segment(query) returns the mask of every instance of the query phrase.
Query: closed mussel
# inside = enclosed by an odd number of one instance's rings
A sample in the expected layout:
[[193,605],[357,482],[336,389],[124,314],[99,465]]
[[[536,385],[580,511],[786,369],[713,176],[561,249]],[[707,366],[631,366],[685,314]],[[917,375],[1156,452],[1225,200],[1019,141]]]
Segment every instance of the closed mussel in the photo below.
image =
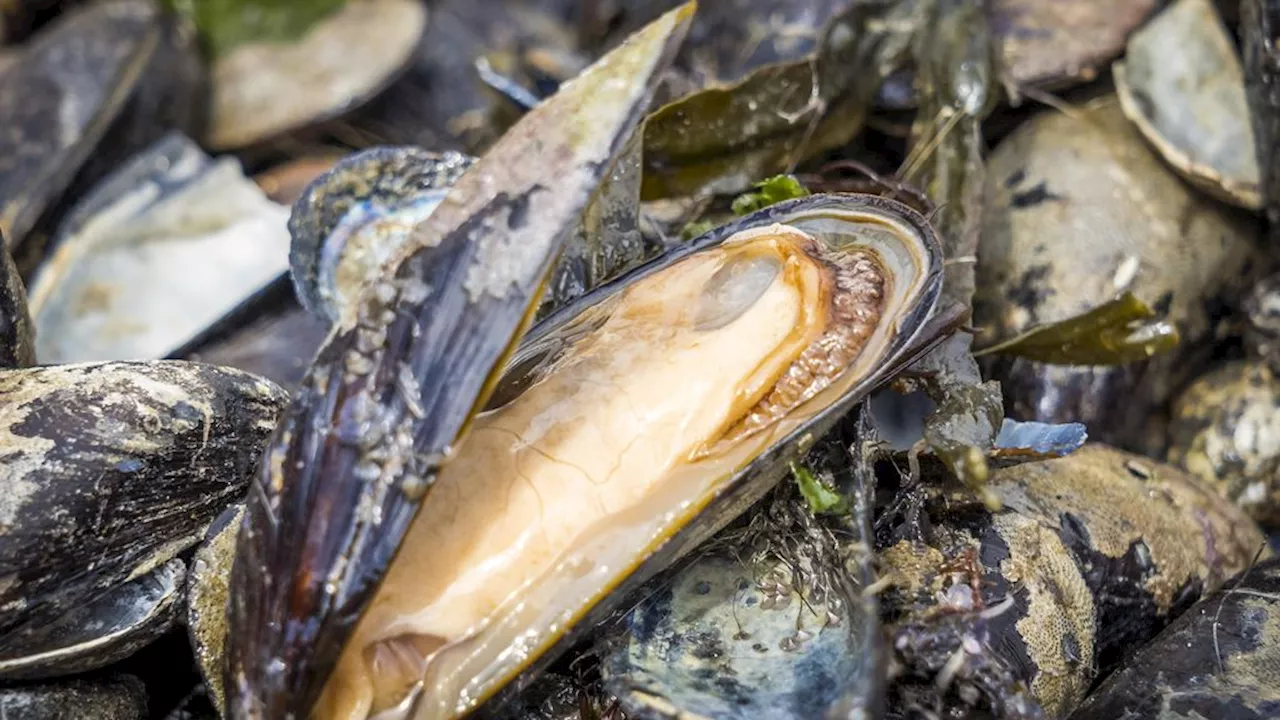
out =
[[1248,568],[1177,619],[1101,685],[1072,717],[1081,719],[1121,717],[1136,720],[1177,717],[1231,718],[1235,720],[1258,720],[1275,716],[1280,706],[1280,560],[1273,559]]
[[914,717],[917,711],[945,716],[1064,717],[1078,706],[1096,677],[1114,668],[1128,653],[1193,604],[1201,594],[1217,589],[1264,550],[1264,537],[1246,516],[1193,477],[1171,467],[1101,445],[1089,444],[1061,458],[1021,463],[994,471],[988,485],[1004,506],[992,514],[966,494],[938,493],[920,507],[921,534],[913,537],[913,523],[879,520],[881,572],[894,585],[881,598],[894,658],[889,698],[896,717]]
[[[0,226],[11,249],[22,248],[31,232],[41,236],[51,231],[61,202],[81,195],[120,161],[174,129],[198,135],[202,131],[205,114],[206,74],[190,28],[151,0],[111,0],[72,9],[41,29],[23,48],[0,82],[0,117],[10,130],[0,141]],[[40,257],[40,243],[16,253],[24,270]]]
[[1196,379],[1171,403],[1167,459],[1193,473],[1233,501],[1270,531],[1280,524],[1280,397],[1280,275],[1272,275],[1257,284],[1244,303],[1246,357],[1229,361]]
[[1213,351],[1212,339],[1228,315],[1224,310],[1240,302],[1250,278],[1261,276],[1265,261],[1256,244],[1258,225],[1249,215],[1222,205],[1187,186],[1152,150],[1124,116],[1114,98],[1108,96],[1071,115],[1044,111],[1017,129],[991,155],[986,182],[982,237],[978,253],[975,319],[985,344],[1011,338],[1035,326],[1057,322],[1093,309],[1129,291],[1177,328],[1182,340],[1176,350],[1145,360],[1112,366],[1057,364],[1007,356],[989,359],[987,372],[1002,383],[1009,415],[1022,420],[1085,423],[1094,438],[1132,449],[1158,448],[1164,439],[1157,418],[1172,392],[1203,370]]
[[124,656],[165,630],[174,619],[185,568],[177,554],[198,542],[206,526],[244,491],[252,467],[272,428],[285,397],[276,386],[244,373],[182,362],[71,364],[0,372],[0,452],[5,458],[0,484],[0,572],[6,580],[0,598],[0,678],[39,678],[97,667]]

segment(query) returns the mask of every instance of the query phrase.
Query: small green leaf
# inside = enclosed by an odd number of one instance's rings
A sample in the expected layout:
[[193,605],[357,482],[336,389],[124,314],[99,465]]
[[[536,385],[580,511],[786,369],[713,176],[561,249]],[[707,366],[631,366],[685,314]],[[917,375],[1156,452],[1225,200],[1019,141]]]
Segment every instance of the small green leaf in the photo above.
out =
[[848,508],[844,498],[837,492],[823,484],[811,471],[795,463],[791,463],[791,470],[796,480],[799,490],[805,498],[812,512],[816,514],[821,513],[844,514],[848,512]]
[[215,58],[226,54],[239,45],[258,42],[276,42],[287,43],[301,39],[314,24],[342,8],[348,0],[164,0],[171,9],[192,22],[209,54]]
[[755,184],[755,190],[739,196],[732,202],[731,209],[733,213],[740,216],[749,214],[782,201],[809,195],[809,191],[792,175],[778,175]]
[[1080,315],[1058,322],[1039,326],[1014,338],[974,353],[975,357],[991,354],[1008,354],[1044,363],[1068,365],[1115,365],[1140,361],[1175,348],[1179,341],[1178,331],[1170,322],[1155,319],[1155,313],[1131,292]]
[[682,229],[681,234],[682,239],[687,241],[698,237],[708,232],[721,224],[709,219],[704,219],[695,221],[689,223]]

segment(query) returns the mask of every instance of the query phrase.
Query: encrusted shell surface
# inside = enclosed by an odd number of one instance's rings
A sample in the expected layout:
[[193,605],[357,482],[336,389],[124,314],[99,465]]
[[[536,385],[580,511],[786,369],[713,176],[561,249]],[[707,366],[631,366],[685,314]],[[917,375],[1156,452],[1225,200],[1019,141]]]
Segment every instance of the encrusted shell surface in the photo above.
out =
[[0,653],[0,679],[46,678],[72,674],[103,667],[127,657],[164,634],[179,617],[185,578],[185,565],[181,559],[174,558],[147,574],[119,585],[93,601],[76,607],[49,623],[33,623],[5,636],[5,647]]
[[6,459],[0,477],[0,578],[0,647],[7,642],[7,635],[30,623],[47,623],[125,583],[153,571],[199,540],[206,527],[224,508],[243,495],[253,467],[286,399],[283,391],[271,383],[239,371],[176,361],[51,366],[0,372],[0,452]]
[[[1148,639],[1205,593],[1223,586],[1224,581],[1247,566],[1265,547],[1265,539],[1250,519],[1195,478],[1173,467],[1093,443],[1062,458],[1020,464],[994,471],[987,486],[1004,505],[997,513],[986,512],[975,500],[945,494],[923,506],[933,530],[930,542],[888,539],[880,554],[883,571],[896,585],[881,596],[891,624],[892,647],[904,669],[891,688],[891,707],[906,707],[935,698],[957,711],[998,713],[1023,682],[1050,717],[1062,717],[1083,699],[1097,673],[1109,671],[1133,646]],[[955,681],[942,693],[932,682],[952,654],[963,649],[959,666],[949,671]]]
[[1223,495],[1238,504],[1251,516],[1268,527],[1280,525],[1280,379],[1266,361],[1243,360],[1230,363],[1199,378],[1174,400],[1170,412],[1168,460],[1195,474]]
[[228,509],[211,525],[204,542],[194,556],[188,582],[187,599],[187,623],[196,660],[206,684],[210,700],[221,711],[225,706],[223,676],[225,671],[226,613],[228,598],[228,587],[235,550],[236,536],[243,518],[243,504]]

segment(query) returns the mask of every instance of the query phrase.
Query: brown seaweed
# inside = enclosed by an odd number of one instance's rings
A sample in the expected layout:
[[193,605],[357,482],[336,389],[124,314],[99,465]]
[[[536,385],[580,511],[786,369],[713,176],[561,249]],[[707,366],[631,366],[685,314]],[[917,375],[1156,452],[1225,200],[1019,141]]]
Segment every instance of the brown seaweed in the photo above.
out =
[[[707,57],[712,72],[689,72],[698,79],[697,90],[657,110],[646,123],[644,147],[645,168],[641,196],[646,200],[711,192],[738,193],[764,177],[787,171],[814,154],[844,144],[857,133],[884,78],[906,61],[914,28],[921,18],[917,0],[854,2],[847,0],[827,0],[787,5],[781,14],[745,14],[731,3],[708,7],[695,23],[705,37],[706,49],[686,49],[685,59]],[[739,46],[730,43],[716,44],[727,31],[732,38],[754,32],[772,40],[757,44],[742,62]],[[799,39],[784,37],[773,21],[786,28],[789,15]]]

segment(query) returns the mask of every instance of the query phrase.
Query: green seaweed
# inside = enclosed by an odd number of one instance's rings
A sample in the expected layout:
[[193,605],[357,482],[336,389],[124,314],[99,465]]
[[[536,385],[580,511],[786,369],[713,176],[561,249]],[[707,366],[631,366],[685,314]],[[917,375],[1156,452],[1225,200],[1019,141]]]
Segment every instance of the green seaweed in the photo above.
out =
[[756,184],[751,192],[744,193],[733,200],[731,207],[733,213],[740,216],[749,214],[783,201],[806,196],[811,193],[792,175],[782,174],[767,179]]
[[1177,330],[1170,322],[1156,318],[1151,308],[1131,293],[1127,292],[1118,298],[1079,315],[1061,321],[1038,326],[1013,338],[976,352],[975,356],[994,354],[1010,355],[1048,364],[1071,365],[1117,365],[1141,361],[1175,348],[1180,340]]
[[166,4],[175,12],[189,19],[197,29],[203,45],[210,56],[215,58],[225,55],[240,45],[259,42],[288,43],[301,39],[313,25],[342,8],[349,0],[165,0]]
[[848,505],[844,497],[839,492],[823,483],[821,479],[808,469],[796,463],[792,463],[790,467],[798,488],[807,502],[810,509],[814,514],[831,514],[842,515],[848,513]]

